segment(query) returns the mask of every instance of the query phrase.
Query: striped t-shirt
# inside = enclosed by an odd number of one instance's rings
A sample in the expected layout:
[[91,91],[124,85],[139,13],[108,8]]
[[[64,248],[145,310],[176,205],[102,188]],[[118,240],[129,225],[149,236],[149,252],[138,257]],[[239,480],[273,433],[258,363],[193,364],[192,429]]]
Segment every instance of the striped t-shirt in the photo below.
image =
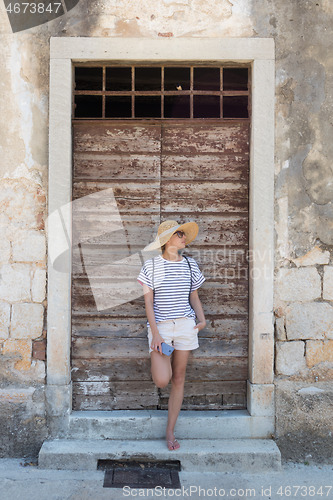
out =
[[[192,283],[191,292],[199,288],[205,280],[195,260],[189,256],[187,258],[191,267],[191,275],[188,263],[184,257],[178,262],[166,260],[160,255],[154,258],[154,301],[153,303],[156,323],[163,320],[172,319],[183,317],[196,318],[195,312],[189,302],[189,297],[191,282],[191,276],[192,273]],[[148,259],[144,264],[137,279],[140,284],[146,284],[149,288],[153,289],[152,271],[153,271],[152,259]],[[148,320],[146,325],[150,326]]]

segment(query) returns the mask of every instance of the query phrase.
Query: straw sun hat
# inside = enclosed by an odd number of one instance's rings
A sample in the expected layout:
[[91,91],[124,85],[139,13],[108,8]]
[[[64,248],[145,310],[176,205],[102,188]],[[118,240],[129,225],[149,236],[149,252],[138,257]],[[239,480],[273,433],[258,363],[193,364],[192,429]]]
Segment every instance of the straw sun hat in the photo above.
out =
[[186,236],[186,245],[195,239],[198,233],[199,229],[197,223],[193,222],[189,222],[182,224],[178,224],[178,222],[173,220],[167,220],[160,224],[155,240],[147,246],[144,250],[149,251],[161,248],[165,244],[166,244],[175,232],[179,230],[184,232]]

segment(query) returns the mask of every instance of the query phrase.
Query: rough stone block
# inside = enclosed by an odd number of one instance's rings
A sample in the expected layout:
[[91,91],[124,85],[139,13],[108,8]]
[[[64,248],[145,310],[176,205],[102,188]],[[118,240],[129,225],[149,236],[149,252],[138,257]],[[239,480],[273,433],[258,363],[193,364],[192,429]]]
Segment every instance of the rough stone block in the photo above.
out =
[[45,381],[46,371],[45,362],[40,360],[34,359],[36,360],[33,359],[31,363],[31,367],[29,371],[24,372],[25,379],[25,383],[29,383],[27,382],[33,383],[37,382],[44,383]]
[[39,337],[42,335],[43,325],[44,309],[43,305],[34,303],[19,303],[12,305],[12,320],[10,336],[14,339],[34,339]]
[[11,248],[10,245],[10,241],[2,237],[0,240],[0,262],[2,262],[4,263],[9,261],[10,257]]
[[312,266],[318,264],[328,264],[330,257],[330,251],[322,251],[319,246],[316,246],[304,255],[295,259],[291,259],[297,267],[306,266]]
[[318,339],[333,338],[333,307],[327,303],[316,302],[312,303],[294,304],[286,307],[286,327],[287,337],[289,340],[300,339]]
[[32,399],[35,389],[31,387],[27,388],[9,387],[4,389],[0,389],[0,404],[7,403],[7,402],[12,403],[29,403]]
[[[0,389],[0,420],[1,430],[0,453],[0,457],[36,456],[43,442],[48,436],[45,414],[45,399],[43,386],[36,387],[24,387],[25,381],[21,384]],[[11,497],[9,495],[5,495],[6,499]]]
[[265,416],[267,415],[274,416],[274,384],[253,384],[247,381],[247,390],[248,410],[251,416]]
[[285,326],[283,317],[277,317],[275,321],[276,327],[276,339],[279,340],[287,340]]
[[16,385],[0,389],[0,406],[1,410],[4,406],[8,406],[13,409],[16,405],[25,406],[25,410],[30,413],[34,415],[38,415],[43,416],[45,413],[45,397],[44,390],[43,386],[39,387],[23,387],[20,385]]
[[32,346],[31,340],[20,340],[8,339],[4,342],[2,354],[16,354],[22,358],[14,364],[14,368],[18,370],[29,370],[31,366],[31,362]]
[[324,270],[323,291],[323,298],[327,300],[333,300],[333,266],[325,266]]
[[333,389],[332,382],[307,383],[303,381],[276,380],[275,384],[276,416],[276,441],[282,453],[284,459],[299,461],[308,460],[309,454],[313,461],[332,464],[333,425],[332,417],[333,405]]
[[277,294],[279,299],[283,301],[290,302],[298,301],[296,302],[310,301],[320,297],[321,295],[321,279],[315,267],[308,267],[304,268],[297,268],[287,269],[283,268],[279,270],[276,283],[277,287]]
[[306,342],[306,363],[309,368],[311,368],[317,364],[323,362],[329,362],[333,363],[333,340],[319,341],[310,340]]
[[45,299],[46,289],[46,270],[38,268],[37,268],[34,273],[32,280],[31,290],[32,300],[34,302],[41,302]]
[[52,385],[48,384],[46,387],[46,404],[47,412],[49,416],[58,417],[62,416],[69,415],[71,406],[72,396],[72,385],[71,383],[67,385]]
[[16,233],[12,242],[13,252],[13,260],[16,261],[30,262],[39,261],[44,261],[46,256],[46,248],[45,237],[44,232],[32,230],[21,230]]
[[4,339],[8,338],[9,333],[10,315],[10,304],[9,304],[5,302],[0,302],[0,339]]
[[37,199],[36,194],[36,185],[21,177],[18,179],[3,179],[2,182],[2,198],[1,198],[3,209],[4,220],[10,221],[13,231],[13,235],[19,229],[28,227],[33,228],[37,228],[37,220],[36,216],[40,209],[40,203]]
[[18,301],[31,300],[31,291],[30,293],[31,280],[30,276],[31,268],[29,264],[4,264],[0,270],[0,299],[12,302]]
[[283,375],[293,375],[307,367],[306,366],[304,351],[304,342],[300,341],[294,341],[292,342],[277,342],[276,347],[276,373]]

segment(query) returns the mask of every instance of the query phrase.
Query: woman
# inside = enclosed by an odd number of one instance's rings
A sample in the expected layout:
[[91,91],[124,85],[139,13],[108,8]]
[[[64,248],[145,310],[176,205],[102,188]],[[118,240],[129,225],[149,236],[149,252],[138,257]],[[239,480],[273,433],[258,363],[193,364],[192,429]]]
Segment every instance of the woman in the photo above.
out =
[[[190,222],[180,225],[176,221],[168,220],[159,225],[157,237],[154,242],[143,250],[148,251],[161,248],[163,253],[145,262],[138,277],[138,281],[143,287],[148,330],[149,350],[151,358],[151,371],[153,380],[157,387],[162,388],[167,386],[170,380],[172,384],[168,405],[168,418],[166,432],[166,438],[168,450],[177,450],[180,446],[174,434],[174,429],[182,404],[184,392],[185,373],[190,351],[199,347],[198,340],[198,332],[207,325],[197,290],[205,280],[195,260],[189,257],[182,257],[181,252],[185,246],[195,239],[198,233],[198,225],[194,222]],[[174,351],[170,357],[162,353],[161,342],[174,346]],[[194,321],[197,316],[198,322]]]

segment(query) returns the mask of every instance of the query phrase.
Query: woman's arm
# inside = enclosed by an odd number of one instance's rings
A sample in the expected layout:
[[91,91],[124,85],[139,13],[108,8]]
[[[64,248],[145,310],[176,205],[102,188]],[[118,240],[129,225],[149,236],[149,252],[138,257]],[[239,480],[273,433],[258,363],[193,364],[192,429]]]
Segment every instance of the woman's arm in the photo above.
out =
[[145,306],[147,318],[150,326],[153,339],[152,340],[151,348],[158,352],[162,355],[161,341],[163,343],[163,339],[159,333],[156,322],[153,305],[153,301],[154,297],[153,294],[153,290],[147,286],[148,285],[143,284],[144,298],[145,302]]
[[198,290],[194,290],[190,295],[190,303],[196,314],[197,320],[198,318],[199,323],[197,323],[196,328],[198,328],[198,332],[206,326],[206,321],[204,313],[200,299],[198,294]]

